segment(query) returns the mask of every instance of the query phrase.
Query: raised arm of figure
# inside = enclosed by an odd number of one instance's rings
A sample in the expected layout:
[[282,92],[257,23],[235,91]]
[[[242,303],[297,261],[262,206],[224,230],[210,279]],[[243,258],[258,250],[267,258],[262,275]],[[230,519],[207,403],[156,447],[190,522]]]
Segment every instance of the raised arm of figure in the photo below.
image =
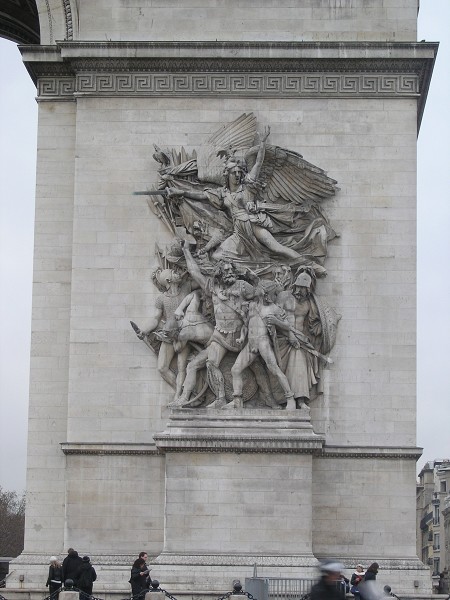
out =
[[187,268],[190,274],[195,281],[202,289],[206,289],[207,283],[207,278],[202,274],[189,249],[188,245],[184,241],[183,246],[183,250],[186,261]]
[[259,147],[258,152],[255,163],[249,174],[249,178],[254,180],[258,179],[261,168],[264,161],[266,140],[270,134],[270,126],[265,129],[264,135],[260,139]]
[[201,191],[187,190],[183,190],[176,188],[168,187],[167,189],[166,187],[168,198],[180,197],[184,197],[189,198],[193,200],[204,201],[208,201],[208,197],[205,193]]

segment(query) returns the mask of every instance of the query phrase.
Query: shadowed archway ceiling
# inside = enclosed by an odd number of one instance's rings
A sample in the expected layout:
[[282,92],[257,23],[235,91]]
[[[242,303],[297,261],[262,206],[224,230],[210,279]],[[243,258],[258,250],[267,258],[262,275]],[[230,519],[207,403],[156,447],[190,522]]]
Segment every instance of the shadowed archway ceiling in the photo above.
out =
[[20,44],[40,44],[40,33],[38,12],[35,0],[1,0],[0,5],[0,36]]

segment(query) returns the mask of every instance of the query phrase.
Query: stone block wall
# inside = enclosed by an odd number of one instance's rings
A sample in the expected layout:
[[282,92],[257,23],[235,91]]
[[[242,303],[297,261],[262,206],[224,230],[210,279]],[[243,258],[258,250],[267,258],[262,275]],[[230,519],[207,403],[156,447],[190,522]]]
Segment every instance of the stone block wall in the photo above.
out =
[[52,105],[41,105],[39,110],[37,166],[32,324],[30,396],[28,438],[28,462],[26,527],[27,551],[51,554],[62,549],[65,513],[65,456],[58,450],[59,443],[67,438],[67,397],[69,382],[68,362],[69,354],[72,265],[72,248],[76,107],[75,103],[57,103]]
[[418,0],[389,0],[382,2],[375,0],[308,0],[300,3],[293,0],[254,0],[250,1],[232,0],[225,2],[205,0],[191,0],[181,3],[177,0],[127,2],[102,0],[94,4],[88,0],[80,0],[79,5],[79,19],[78,40],[103,40],[107,36],[109,40],[132,41],[148,40],[157,41],[275,41],[409,41],[416,38]]

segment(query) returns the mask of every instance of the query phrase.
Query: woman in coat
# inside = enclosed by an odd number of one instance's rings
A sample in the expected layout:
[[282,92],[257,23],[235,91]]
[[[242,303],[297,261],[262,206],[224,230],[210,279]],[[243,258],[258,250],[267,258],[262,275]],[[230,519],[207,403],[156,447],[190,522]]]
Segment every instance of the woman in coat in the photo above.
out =
[[[46,585],[49,589],[50,595],[56,592],[61,588],[62,584],[62,567],[58,560],[56,556],[51,556],[50,561],[49,570]],[[58,593],[55,597],[57,599],[59,595]]]

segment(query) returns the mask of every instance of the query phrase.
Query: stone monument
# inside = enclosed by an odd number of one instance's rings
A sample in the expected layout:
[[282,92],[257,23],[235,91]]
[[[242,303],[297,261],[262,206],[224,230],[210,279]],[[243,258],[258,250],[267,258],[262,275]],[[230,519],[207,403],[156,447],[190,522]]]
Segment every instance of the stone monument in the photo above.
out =
[[358,563],[379,562],[381,582],[391,584],[398,593],[430,592],[429,571],[415,555],[415,463],[420,454],[415,442],[415,145],[437,46],[416,41],[417,0],[374,2],[337,0],[226,2],[47,0],[39,3],[40,44],[21,47],[24,61],[37,85],[39,108],[38,161],[26,544],[13,569],[29,588],[41,580],[47,554],[63,554],[70,546],[90,555],[99,575],[95,591],[126,590],[130,566],[140,550],[148,551],[153,575],[170,591],[222,592],[254,572],[273,577],[313,577],[319,558],[336,557],[350,570]]

